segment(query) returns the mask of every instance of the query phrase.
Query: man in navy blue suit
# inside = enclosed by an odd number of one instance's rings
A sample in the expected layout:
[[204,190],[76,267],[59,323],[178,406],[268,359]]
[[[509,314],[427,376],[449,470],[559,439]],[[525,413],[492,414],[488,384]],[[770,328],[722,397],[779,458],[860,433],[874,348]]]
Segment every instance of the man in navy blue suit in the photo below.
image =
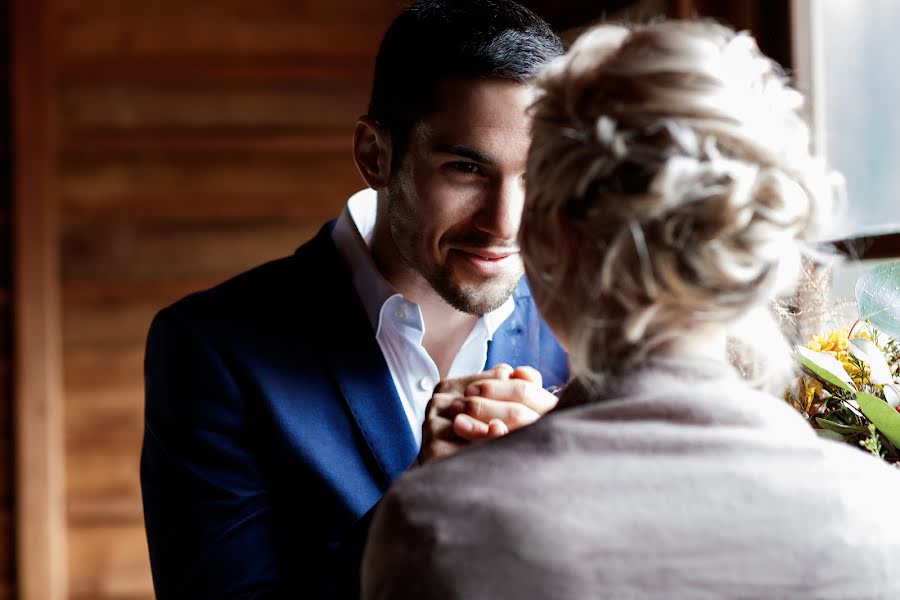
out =
[[560,41],[539,18],[510,0],[419,0],[395,19],[380,45],[369,111],[355,125],[352,154],[368,189],[353,196],[340,216],[291,256],[262,265],[212,289],[192,295],[159,312],[150,329],[145,363],[146,417],[141,472],[145,517],[155,589],[159,598],[352,598],[358,594],[358,566],[370,511],[393,480],[408,468],[533,421],[556,403],[543,386],[562,385],[567,377],[566,358],[532,304],[517,246],[529,133],[530,80],[544,63],[561,53]]

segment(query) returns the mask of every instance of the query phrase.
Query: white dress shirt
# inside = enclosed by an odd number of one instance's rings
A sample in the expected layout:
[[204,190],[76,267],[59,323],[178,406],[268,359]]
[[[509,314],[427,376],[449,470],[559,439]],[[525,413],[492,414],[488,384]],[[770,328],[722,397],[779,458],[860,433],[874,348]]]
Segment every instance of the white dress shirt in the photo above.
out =
[[[437,366],[421,344],[426,330],[420,307],[393,288],[376,267],[371,254],[371,246],[376,214],[377,195],[374,190],[366,189],[353,195],[339,217],[332,233],[334,243],[351,273],[353,284],[362,302],[402,403],[415,439],[420,446],[426,406],[440,377]],[[482,316],[475,325],[453,361],[448,376],[452,378],[484,371],[487,356],[487,346],[499,326],[510,316],[514,309],[514,301],[511,296],[498,308]]]

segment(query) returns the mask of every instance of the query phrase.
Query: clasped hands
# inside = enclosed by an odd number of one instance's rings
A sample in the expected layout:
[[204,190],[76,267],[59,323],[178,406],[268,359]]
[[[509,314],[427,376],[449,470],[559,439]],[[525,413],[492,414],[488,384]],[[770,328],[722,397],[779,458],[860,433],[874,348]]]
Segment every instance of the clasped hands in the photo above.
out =
[[449,455],[474,442],[502,436],[516,429],[534,422],[553,408],[557,402],[557,397],[542,388],[542,377],[536,369],[526,366],[514,368],[506,364],[499,364],[491,369],[471,376],[444,380],[437,386],[426,410],[421,449],[418,458],[419,464]]

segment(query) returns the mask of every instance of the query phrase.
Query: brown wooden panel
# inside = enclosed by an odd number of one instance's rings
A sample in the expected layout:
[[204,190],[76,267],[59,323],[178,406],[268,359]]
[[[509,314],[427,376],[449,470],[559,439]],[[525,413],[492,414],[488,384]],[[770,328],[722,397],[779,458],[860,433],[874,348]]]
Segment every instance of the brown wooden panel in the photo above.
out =
[[308,152],[271,156],[246,152],[226,155],[176,156],[150,151],[125,155],[73,158],[64,163],[61,178],[63,212],[69,217],[92,215],[111,217],[130,216],[147,220],[216,222],[281,217],[317,221],[335,218],[349,195],[364,186],[350,158],[349,135],[347,148],[337,152]]
[[145,536],[141,522],[104,525],[70,525],[69,534],[72,551],[69,555],[70,598],[98,600],[116,599],[121,600],[153,599]]
[[67,131],[124,129],[129,130],[148,128],[159,130],[188,129],[269,129],[278,131],[290,128],[301,129],[344,131],[348,140],[354,120],[367,109],[369,82],[367,78],[313,85],[299,81],[277,84],[234,82],[164,84],[160,83],[131,83],[115,82],[85,83],[67,86],[61,93],[60,108],[61,126]]
[[562,32],[572,29],[578,29],[602,19],[616,21],[644,20],[664,15],[669,7],[669,0],[522,0],[521,3],[540,15],[557,31]]
[[118,348],[130,348],[143,344],[153,316],[165,305],[154,300],[119,305],[102,303],[94,305],[82,304],[76,305],[66,304],[64,311],[64,344],[67,359],[74,350],[80,350]]
[[[12,453],[12,435],[11,426],[14,421],[11,408],[11,395],[8,391],[1,399],[4,404],[0,404],[0,438],[3,442],[0,446],[7,446],[5,451],[9,457]],[[10,375],[12,358],[7,344],[0,351],[0,389],[11,390],[12,384]],[[7,498],[11,493],[13,484],[12,477],[12,465],[3,465],[3,470],[0,474],[0,497]],[[4,509],[10,509],[11,506],[0,503],[0,512]],[[8,337],[9,331],[4,332],[4,337]],[[5,313],[8,319],[9,313]]]
[[57,0],[62,85],[57,105],[64,153],[60,156],[63,260],[66,417],[66,501],[69,529],[70,598],[152,598],[140,506],[138,471],[143,401],[140,365],[147,328],[155,311],[186,293],[271,258],[288,254],[338,212],[349,194],[363,186],[349,157],[352,122],[365,109],[374,47],[389,16],[377,2],[361,2],[350,10],[333,0],[238,2],[232,0],[135,2],[98,0],[89,3]]
[[[68,517],[70,524],[129,522],[142,519],[138,468],[143,427],[143,396],[142,375],[143,339],[129,346],[104,347],[92,342],[66,351],[65,389],[67,402],[66,423],[67,474],[66,485]],[[147,305],[148,314],[156,309],[156,305]],[[139,331],[134,333],[142,339],[146,331]]]
[[[5,540],[10,540],[0,547],[0,580],[0,600],[12,599],[16,597],[14,592],[15,588],[15,560],[12,541],[14,534],[12,511],[8,508],[0,512],[0,536]],[[6,505],[9,506],[9,501],[6,499]],[[7,460],[11,460],[11,457],[6,457]]]
[[[165,306],[193,292],[211,287],[221,282],[221,276],[213,275],[182,279],[171,279],[164,281],[108,282],[97,282],[83,281],[66,283],[63,290],[65,304],[73,306],[92,305],[119,306],[138,303],[146,303],[161,306]],[[76,370],[69,368],[68,361],[75,361],[75,364],[80,364],[82,359],[70,352],[67,356],[66,375],[66,383],[70,382]]]
[[143,429],[143,396],[142,373],[143,345],[137,342],[131,346],[99,347],[94,343],[66,352],[66,389],[67,509],[69,522],[78,524],[140,521],[142,517],[138,467]]
[[[90,524],[143,522],[143,514],[138,469],[140,454],[140,444],[126,453],[120,448],[98,448],[91,450],[68,448],[67,462],[73,463],[67,469],[67,519],[70,527]],[[119,453],[114,456],[111,451]]]
[[[11,272],[10,223],[11,189],[10,185],[11,163],[11,131],[9,45],[4,43],[0,49],[0,600],[14,598],[15,566],[13,520],[13,467],[14,463],[13,442],[12,386],[9,375],[11,368],[11,326],[12,320],[10,300],[11,290]],[[0,39],[9,40],[9,3],[0,1]]]
[[[0,550],[0,560],[4,566],[0,572],[0,600],[11,600],[16,597],[14,592],[15,588],[15,559],[12,548],[12,544],[6,543]],[[9,539],[13,538],[14,534],[11,512],[8,510],[0,512],[0,535],[5,539]]]
[[264,156],[341,153],[346,154],[349,142],[346,128],[338,130],[295,130],[283,129],[230,131],[226,130],[158,130],[144,129],[135,131],[119,130],[82,132],[65,136],[61,143],[61,150],[65,160],[140,155],[152,157],[219,156],[235,155]]
[[55,79],[50,41],[54,38],[45,2],[15,0],[12,4],[11,36],[2,38],[11,41],[13,118],[15,153],[11,235],[14,252],[13,283],[15,315],[14,361],[15,395],[16,525],[17,595],[24,600],[60,600],[66,596],[66,539],[65,535],[63,413],[59,283],[58,220],[55,181],[56,177],[57,135],[54,106]]
[[146,59],[124,63],[113,60],[88,62],[69,65],[59,78],[64,82],[116,81],[129,82],[163,81],[173,83],[193,83],[199,81],[240,81],[248,83],[297,82],[326,83],[357,81],[371,77],[372,65],[369,61],[364,62],[324,63],[316,61],[281,60],[261,64],[252,60],[236,57],[225,59],[211,59],[180,62],[170,59]]
[[[11,114],[10,109],[10,81],[8,44],[4,44],[0,50],[0,458],[0,530],[0,599],[11,598],[14,575],[14,543],[12,527],[12,502],[13,492],[12,469],[13,464],[11,420],[12,390],[8,374],[11,357],[10,347],[11,343],[10,280],[11,258],[9,243],[9,216],[11,189],[9,185],[11,168],[10,155],[11,137],[9,127]],[[9,4],[0,1],[0,38],[9,39]]]
[[63,266],[63,280],[123,281],[174,278],[218,274],[224,277],[236,274],[262,262],[290,254],[303,242],[316,233],[320,223],[285,222],[263,224],[236,224],[212,228],[201,226],[146,225],[131,223],[104,223],[68,222],[62,234],[62,251],[67,258]]
[[[138,467],[143,429],[142,423],[125,425],[116,423],[117,432],[96,440],[86,440],[70,434],[67,444],[67,475],[66,479],[67,511],[69,524],[79,524],[113,522],[142,522],[143,518]],[[102,423],[109,424],[109,419],[104,419]]]
[[[76,392],[102,384],[117,389],[141,383],[142,377],[142,365],[144,349],[143,339],[129,346],[118,346],[111,350],[92,346],[67,348],[65,354],[65,364],[64,385],[67,390]],[[150,306],[156,306],[156,302],[150,302]],[[165,304],[159,303],[159,309]]]
[[143,344],[139,341],[129,346],[72,348],[67,351],[66,360],[71,366],[67,368],[65,385],[67,401],[66,427],[68,443],[86,447],[120,443],[131,444],[133,438],[127,430],[141,427],[143,416],[143,391],[142,378]]
[[[15,598],[14,591],[14,583],[15,579],[13,545],[11,541],[14,535],[13,531],[12,514],[8,508],[0,512],[0,534],[3,540],[11,540],[4,543],[0,548],[0,600],[3,600]],[[5,505],[9,507],[9,499],[4,498]],[[5,455],[4,460],[11,460],[11,457]]]
[[176,11],[186,11],[198,17],[203,16],[209,19],[230,19],[236,21],[243,19],[251,23],[262,20],[273,21],[281,20],[344,21],[389,20],[402,4],[396,0],[353,0],[339,4],[331,0],[199,0],[154,0],[150,2],[143,0],[93,0],[88,7],[82,0],[54,0],[55,15],[64,17],[74,11],[85,15],[90,14],[99,19],[108,14],[121,14],[129,10],[138,11],[140,15],[155,14]]
[[[13,515],[9,512],[14,496],[11,481],[0,490],[0,503],[8,508],[5,510],[0,510],[0,518],[5,518],[10,521]],[[13,459],[14,450],[10,439],[4,444],[0,444],[0,464],[11,464]],[[8,558],[12,558],[12,546],[8,547],[0,548],[0,556]],[[4,421],[1,426],[8,431],[11,429],[11,424],[8,420],[8,416],[4,416]],[[11,474],[7,472],[2,476],[5,478],[10,477]]]
[[330,62],[369,61],[385,27],[397,9],[394,0],[361,0],[351,4],[321,0],[295,2],[268,0],[264,2],[196,0],[192,2],[126,2],[115,0],[95,0],[91,2],[58,1],[57,17],[61,33],[58,42],[65,68],[87,62],[113,59],[118,62],[139,62],[145,59],[170,58],[174,66],[211,58],[229,57],[244,60],[284,61],[313,60]]
[[767,0],[731,0],[727,3],[716,0],[687,0],[681,3],[683,11],[690,10],[693,14],[723,22],[737,30],[747,30],[755,37],[762,52],[775,60],[788,70],[792,67],[791,44],[790,2]]
[[327,190],[346,179],[351,189],[359,189],[363,185],[351,159],[350,136],[348,132],[346,147],[338,150],[290,154],[244,151],[187,156],[178,154],[170,155],[162,149],[111,155],[90,152],[91,148],[84,148],[85,155],[69,157],[63,166],[61,186],[66,197],[81,197],[90,195],[121,196],[136,192],[168,194],[179,191],[192,194],[226,194],[251,197],[261,193],[292,193]]
[[[66,388],[67,410],[66,421],[67,443],[70,450],[80,451],[84,450],[91,451],[104,448],[110,448],[130,450],[138,446],[143,423],[143,386],[140,378],[118,386],[107,383],[105,371],[93,371],[94,385],[84,385]],[[108,356],[116,351],[109,350],[98,353]]]
[[[84,304],[66,304],[63,317],[65,357],[67,363],[71,360],[74,366],[67,366],[66,385],[77,385],[82,381],[89,381],[104,372],[95,365],[76,371],[75,366],[84,364],[93,358],[102,357],[113,362],[118,351],[130,361],[135,353],[142,355],[147,332],[154,315],[170,302],[151,298],[127,303],[103,302]],[[116,378],[109,384],[113,386],[124,384],[119,378],[127,367],[115,361],[109,369]],[[131,383],[141,382],[141,371],[132,371]]]

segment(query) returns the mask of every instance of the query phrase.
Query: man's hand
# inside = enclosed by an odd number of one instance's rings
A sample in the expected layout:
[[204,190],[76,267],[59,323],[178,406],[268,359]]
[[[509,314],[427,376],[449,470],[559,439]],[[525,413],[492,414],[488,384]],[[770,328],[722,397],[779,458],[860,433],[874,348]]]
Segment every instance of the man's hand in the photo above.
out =
[[557,398],[542,388],[542,377],[536,369],[526,366],[514,368],[505,364],[500,364],[485,372],[461,378],[445,380],[438,385],[426,411],[421,450],[418,459],[420,464],[432,459],[450,455],[473,442],[505,435],[510,431],[534,422],[557,404]]

